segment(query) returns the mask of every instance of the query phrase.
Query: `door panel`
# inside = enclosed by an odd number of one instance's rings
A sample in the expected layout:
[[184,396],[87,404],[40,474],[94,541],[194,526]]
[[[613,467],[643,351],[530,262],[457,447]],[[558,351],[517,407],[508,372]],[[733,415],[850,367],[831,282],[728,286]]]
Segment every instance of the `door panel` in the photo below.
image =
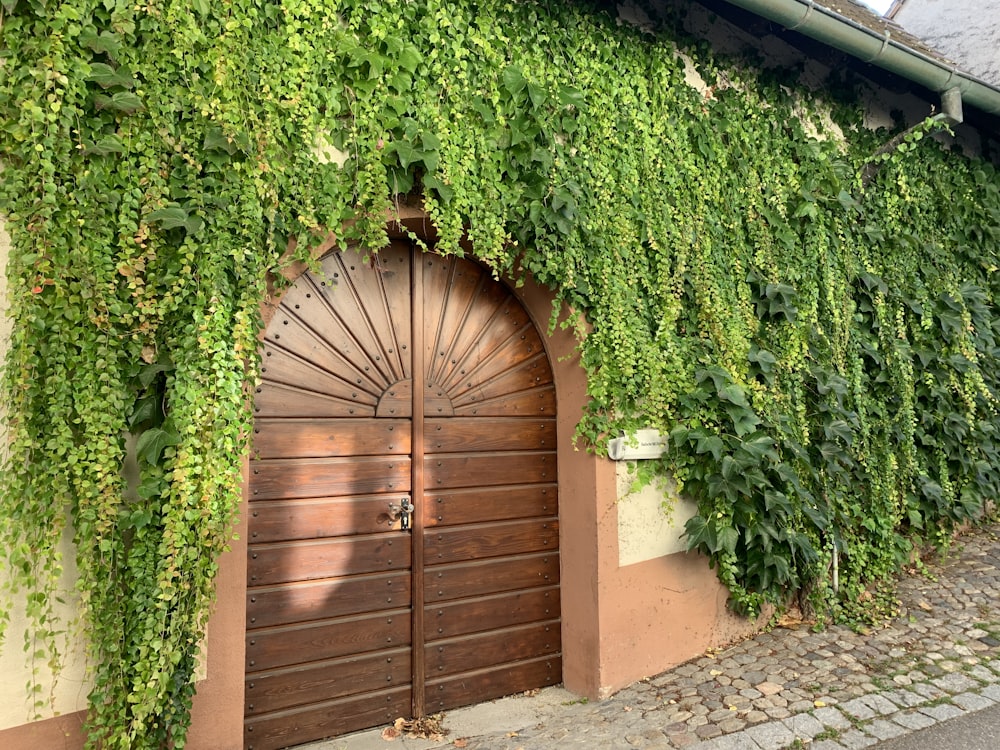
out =
[[315,458],[376,455],[410,455],[410,424],[406,420],[336,419],[258,419],[254,427],[253,451],[257,459],[279,458]]
[[555,481],[555,454],[538,452],[499,452],[485,453],[440,454],[428,457],[426,487],[432,490],[466,487],[482,487],[515,483],[550,482]]
[[245,734],[245,746],[247,750],[277,750],[383,723],[386,716],[393,717],[404,716],[409,713],[412,697],[410,688],[405,686],[352,697],[309,704],[296,708],[247,718]]
[[555,419],[489,418],[456,418],[446,419],[426,418],[426,453],[449,452],[539,450],[555,450]]
[[246,700],[249,714],[262,713],[380,689],[398,684],[408,684],[411,670],[409,648],[382,649],[376,653],[339,659],[316,661],[288,668],[257,672],[247,684]]
[[[354,536],[256,545],[248,560],[248,581],[254,585],[263,585],[300,580],[308,580],[346,576],[377,570],[391,571],[410,568],[410,536],[381,532],[370,536]],[[539,537],[539,533],[532,529],[521,534]]]
[[445,528],[441,527],[428,532],[424,537],[426,559],[428,563],[448,563],[555,549],[558,545],[558,522],[554,519],[531,519],[515,521]]
[[559,591],[556,586],[541,589],[523,590],[441,604],[433,604],[427,607],[426,621],[431,638],[445,638],[545,620],[557,620],[560,615]]
[[426,572],[424,581],[426,601],[430,603],[536,587],[559,583],[559,561],[557,555],[544,553],[516,557],[430,567]]
[[553,515],[557,510],[555,484],[513,485],[490,488],[455,489],[431,493],[426,499],[428,516],[425,526],[451,525]]
[[255,501],[251,507],[250,540],[253,544],[296,539],[314,539],[346,535],[382,532],[387,528],[385,514],[387,503],[386,496],[374,495],[370,496],[346,496],[330,498],[312,498],[292,500]]
[[539,687],[557,684],[561,681],[562,665],[560,655],[551,655],[532,660],[443,678],[429,678],[427,687],[429,710],[445,710],[452,707],[466,705]]
[[559,649],[558,624],[540,623],[435,641],[425,646],[428,673],[434,677],[445,676],[487,668],[500,664],[521,661],[553,653]]
[[409,456],[356,456],[325,459],[269,459],[254,462],[252,470],[252,495],[256,500],[289,499],[351,494],[392,493],[406,493],[409,489]]
[[[256,392],[249,517],[245,747],[249,750],[287,747],[429,711],[437,711],[561,681],[555,389],[541,338],[518,301],[484,269],[466,260],[419,253],[408,244],[395,243],[373,257],[355,251],[333,252],[321,261],[321,273],[303,275],[284,296],[263,337],[262,381]],[[413,516],[400,511],[413,501]]]
[[403,572],[351,577],[347,579],[329,579],[313,582],[299,582],[255,588],[248,592],[248,629],[268,626],[310,621],[400,607],[410,606],[410,577]]
[[410,643],[409,610],[399,609],[371,615],[364,615],[310,623],[256,630],[246,638],[247,669],[264,670],[406,645]]

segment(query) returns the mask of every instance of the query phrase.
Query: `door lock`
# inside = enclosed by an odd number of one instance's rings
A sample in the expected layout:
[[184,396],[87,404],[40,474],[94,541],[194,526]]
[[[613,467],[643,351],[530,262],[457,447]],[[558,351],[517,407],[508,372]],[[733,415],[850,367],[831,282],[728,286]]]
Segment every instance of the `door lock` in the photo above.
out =
[[393,503],[389,504],[387,513],[390,525],[399,520],[401,529],[406,530],[410,528],[411,524],[411,515],[414,509],[414,505],[411,501],[410,497],[403,497],[399,504]]

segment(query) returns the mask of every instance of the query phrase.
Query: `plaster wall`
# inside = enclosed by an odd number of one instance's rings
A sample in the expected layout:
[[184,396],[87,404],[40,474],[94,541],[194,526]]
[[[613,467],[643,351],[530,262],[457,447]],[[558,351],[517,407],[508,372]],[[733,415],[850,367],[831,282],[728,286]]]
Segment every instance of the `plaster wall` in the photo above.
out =
[[637,475],[634,462],[621,461],[616,463],[616,475],[619,566],[626,566],[685,551],[687,547],[683,535],[685,522],[696,514],[697,506],[690,498],[678,495],[674,483],[663,479],[656,479],[642,487],[635,487]]
[[[5,639],[0,648],[0,747],[13,747],[4,741],[4,730],[28,724],[32,718],[49,719],[55,716],[71,714],[85,705],[88,688],[85,676],[83,650],[79,640],[69,635],[66,643],[59,644],[65,659],[65,668],[56,682],[45,663],[33,664],[23,646],[27,623],[23,599],[14,601]],[[0,216],[0,367],[4,363],[9,344],[11,329],[8,306],[6,270],[10,249],[10,237],[6,231],[4,219]],[[68,604],[59,612],[67,621],[75,615],[75,598],[72,593],[75,576],[73,548],[67,533],[60,548],[65,567],[62,586]],[[45,702],[36,709],[29,697],[28,686],[33,680],[43,688],[38,697]],[[0,450],[5,450],[7,418],[0,403]],[[65,724],[62,730],[72,732],[73,720],[52,722],[59,725]],[[39,671],[32,677],[35,668]]]
[[[78,627],[70,627],[60,647],[65,659],[57,680],[45,664],[33,664],[22,646],[27,623],[22,599],[14,602],[5,640],[0,645],[0,748],[7,750],[68,750],[82,747],[84,740],[82,729],[90,683],[87,678],[84,641]],[[193,713],[189,745],[196,750],[242,750],[243,621],[244,603],[239,588],[240,564],[245,558],[245,542],[234,541],[232,551],[223,555],[218,585],[218,604],[209,626],[209,633],[199,674],[198,695]],[[10,250],[10,238],[0,215],[0,366],[8,350],[11,328],[8,310],[6,269]],[[58,611],[69,624],[78,616],[78,599],[74,593],[76,574],[71,534],[68,530],[59,549],[65,566],[62,582],[63,597],[67,603]],[[229,695],[238,695],[240,714],[226,722],[226,714],[216,715],[213,710],[221,697],[227,701]],[[45,702],[37,708],[32,706],[27,687],[33,681],[43,689],[38,697]],[[0,451],[5,447],[6,416],[0,403]],[[229,634],[241,633],[235,642],[227,640]]]

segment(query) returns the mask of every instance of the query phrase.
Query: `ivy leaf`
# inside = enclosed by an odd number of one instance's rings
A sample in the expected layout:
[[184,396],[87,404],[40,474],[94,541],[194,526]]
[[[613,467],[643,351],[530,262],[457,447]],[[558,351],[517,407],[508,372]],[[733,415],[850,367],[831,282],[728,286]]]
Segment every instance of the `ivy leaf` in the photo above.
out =
[[851,446],[853,440],[853,431],[849,423],[844,420],[835,420],[824,426],[824,434],[828,440],[838,439]]
[[228,154],[232,155],[236,152],[237,148],[233,140],[224,133],[221,128],[212,128],[206,135],[203,144],[203,148],[207,150],[212,150],[223,151]]
[[714,552],[716,545],[715,529],[700,514],[692,517],[685,523],[685,533],[688,537],[688,549],[694,549],[701,545],[705,545],[709,550]]
[[504,71],[502,75],[504,86],[511,95],[515,95],[521,92],[528,83],[519,67],[513,66],[509,66]]
[[442,202],[447,205],[454,196],[454,189],[443,181],[431,175],[424,175],[423,180],[424,186],[433,190],[437,193]]
[[129,114],[142,109],[143,107],[142,103],[138,96],[131,92],[118,92],[111,96],[100,94],[95,97],[95,106],[99,109],[108,109],[122,112]]
[[410,73],[413,74],[423,58],[419,50],[411,44],[407,44],[399,53],[398,59],[399,65]]
[[748,407],[749,405],[743,390],[738,384],[730,384],[718,390],[719,398],[739,406]]
[[536,108],[541,107],[547,99],[547,95],[543,88],[533,83],[528,83],[527,86],[528,94],[532,104]]
[[99,155],[105,155],[113,153],[124,153],[126,149],[124,143],[117,135],[110,134],[102,137],[96,144],[92,144],[86,149],[87,153],[91,153]]
[[211,7],[209,0],[192,0],[192,5],[194,9],[200,16],[205,17],[210,13]]
[[718,528],[716,532],[716,549],[712,551],[715,552],[722,550],[730,554],[735,554],[739,537],[739,533],[737,529],[731,526]]
[[91,73],[87,76],[86,80],[98,83],[101,87],[106,89],[115,86],[121,86],[125,88],[131,88],[135,85],[135,81],[132,75],[128,73],[127,69],[121,68],[117,70],[106,64],[97,62],[91,64]]
[[163,452],[168,446],[178,445],[181,437],[175,431],[165,429],[161,427],[153,427],[143,432],[136,444],[136,454],[151,465],[157,465]]
[[580,109],[584,107],[585,103],[585,96],[582,90],[569,85],[560,85],[558,92],[558,98],[561,104],[565,106],[572,106]]
[[[106,54],[113,59],[117,58],[119,54],[121,46],[121,41],[118,35],[106,30],[98,34],[93,27],[82,32],[79,38],[81,43],[89,48],[96,53],[101,54]],[[2,0],[5,7],[10,0]],[[13,0],[13,5],[17,5],[17,0]],[[9,12],[13,8],[8,8]]]
[[177,206],[160,209],[152,212],[147,217],[147,221],[160,224],[163,229],[167,230],[180,227],[185,227],[190,217],[187,211]]

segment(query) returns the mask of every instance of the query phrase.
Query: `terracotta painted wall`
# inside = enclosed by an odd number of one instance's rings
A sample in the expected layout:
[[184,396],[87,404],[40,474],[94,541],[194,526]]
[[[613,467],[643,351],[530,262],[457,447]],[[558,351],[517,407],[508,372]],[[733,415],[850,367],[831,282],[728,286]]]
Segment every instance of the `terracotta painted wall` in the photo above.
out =
[[[685,548],[679,534],[694,505],[675,497],[670,498],[677,515],[672,518],[664,513],[660,502],[672,487],[651,488],[628,498],[629,482],[618,463],[575,447],[571,440],[586,403],[586,377],[574,353],[576,343],[571,334],[559,330],[546,339],[557,388],[560,511],[561,589],[563,619],[564,683],[569,690],[597,700],[637,680],[689,660],[711,647],[721,646],[749,634],[757,624],[731,615],[726,608],[727,594],[702,556],[676,551]],[[529,283],[516,290],[540,330],[547,330],[552,294]],[[620,548],[628,550],[627,565],[620,564]]]

